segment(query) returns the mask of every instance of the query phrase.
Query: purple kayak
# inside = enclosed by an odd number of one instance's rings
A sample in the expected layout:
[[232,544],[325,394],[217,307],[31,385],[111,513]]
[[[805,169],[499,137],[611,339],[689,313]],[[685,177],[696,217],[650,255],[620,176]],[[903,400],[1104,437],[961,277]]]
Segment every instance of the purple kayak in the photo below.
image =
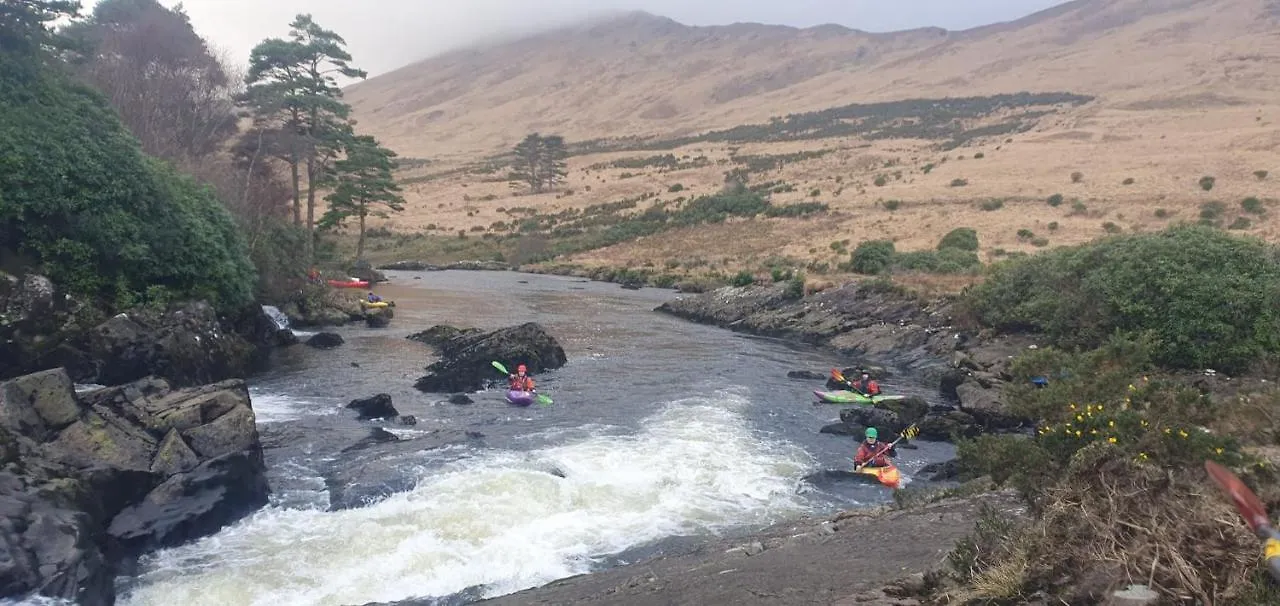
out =
[[508,390],[507,395],[507,399],[511,404],[521,406],[528,406],[533,403],[535,396],[532,392],[516,390]]

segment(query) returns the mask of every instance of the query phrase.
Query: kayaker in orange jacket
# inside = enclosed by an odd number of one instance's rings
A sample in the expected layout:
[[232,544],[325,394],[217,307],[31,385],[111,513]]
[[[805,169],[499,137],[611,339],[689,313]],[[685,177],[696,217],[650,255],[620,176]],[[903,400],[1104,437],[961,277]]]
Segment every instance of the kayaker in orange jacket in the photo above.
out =
[[860,445],[854,457],[854,463],[859,467],[868,465],[874,467],[884,467],[890,465],[888,457],[897,455],[895,447],[888,444],[878,442],[878,432],[876,428],[868,427],[865,433],[865,439]]
[[509,389],[515,391],[519,391],[536,392],[535,383],[533,379],[527,375],[527,368],[523,363],[517,366],[517,373],[509,375]]
[[860,379],[850,384],[853,389],[867,396],[874,396],[880,394],[880,389],[877,383],[871,379],[869,372],[863,371]]

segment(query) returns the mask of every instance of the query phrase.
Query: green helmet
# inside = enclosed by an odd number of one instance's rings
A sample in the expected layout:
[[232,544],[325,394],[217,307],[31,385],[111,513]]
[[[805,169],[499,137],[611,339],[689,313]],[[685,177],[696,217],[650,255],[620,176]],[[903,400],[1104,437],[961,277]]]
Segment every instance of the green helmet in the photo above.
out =
[[873,427],[868,427],[865,432],[865,438],[878,438],[878,433],[877,429]]

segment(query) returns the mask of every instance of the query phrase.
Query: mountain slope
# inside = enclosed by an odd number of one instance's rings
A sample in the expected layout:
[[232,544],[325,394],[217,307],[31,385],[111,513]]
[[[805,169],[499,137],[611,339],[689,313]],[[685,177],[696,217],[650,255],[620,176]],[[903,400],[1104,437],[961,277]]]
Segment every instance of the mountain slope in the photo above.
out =
[[354,85],[345,91],[362,126],[408,157],[471,157],[505,148],[530,131],[557,132],[572,140],[680,134],[768,120],[772,116],[867,101],[1031,91],[1066,91],[1099,96],[1101,107],[1141,110],[1190,109],[1271,101],[1280,82],[1280,0],[1077,0],[1015,21],[955,33],[933,28],[876,35],[831,25],[805,29],[751,24],[695,28],[643,13],[554,31],[501,45],[448,53]]

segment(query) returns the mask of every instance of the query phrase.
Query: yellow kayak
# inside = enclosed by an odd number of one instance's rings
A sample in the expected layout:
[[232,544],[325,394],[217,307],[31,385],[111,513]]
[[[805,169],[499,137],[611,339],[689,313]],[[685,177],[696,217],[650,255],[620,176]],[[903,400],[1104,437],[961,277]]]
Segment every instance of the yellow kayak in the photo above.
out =
[[369,302],[366,300],[361,300],[361,306],[368,308],[385,308],[391,306],[391,303],[385,301],[375,302]]
[[875,477],[884,486],[896,489],[901,488],[901,476],[899,471],[896,466],[890,465],[882,467],[873,467],[869,466],[855,470],[855,473],[861,473]]

